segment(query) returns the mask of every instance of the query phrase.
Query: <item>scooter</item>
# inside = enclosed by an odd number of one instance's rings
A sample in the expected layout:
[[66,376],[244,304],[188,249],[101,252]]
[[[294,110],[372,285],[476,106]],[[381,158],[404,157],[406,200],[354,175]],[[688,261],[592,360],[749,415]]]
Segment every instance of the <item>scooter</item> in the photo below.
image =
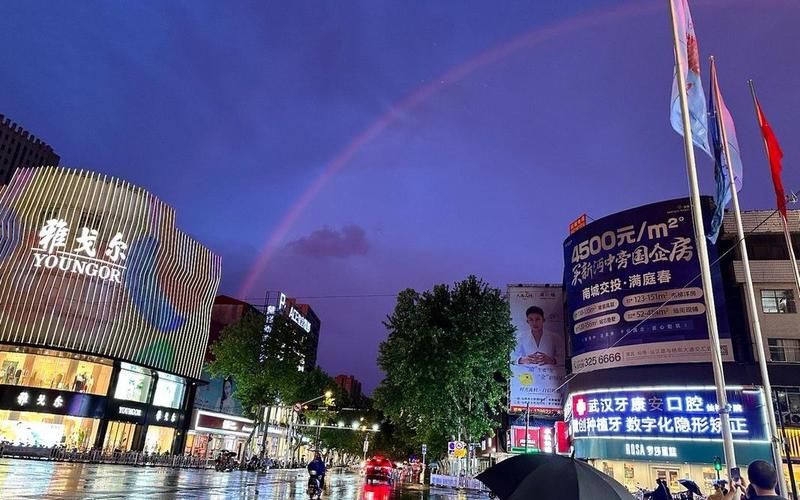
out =
[[311,469],[309,472],[310,475],[307,486],[307,492],[310,499],[320,499],[322,494],[320,478],[317,476],[317,472]]

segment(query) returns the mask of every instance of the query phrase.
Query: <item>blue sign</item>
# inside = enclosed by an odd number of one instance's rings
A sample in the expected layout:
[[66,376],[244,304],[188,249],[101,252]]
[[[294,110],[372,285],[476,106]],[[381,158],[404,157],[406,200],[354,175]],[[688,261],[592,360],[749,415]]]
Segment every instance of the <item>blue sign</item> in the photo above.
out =
[[[665,389],[655,388],[629,391],[615,390],[572,394],[571,399],[571,413],[570,424],[573,437],[667,439],[702,439],[721,440],[721,424],[715,389]],[[727,394],[730,412],[730,427],[734,440],[751,441],[768,441],[768,436],[761,390],[729,390]]]
[[[573,372],[636,365],[710,361],[706,310],[690,207],[687,199],[678,199],[638,207],[597,220],[577,231],[564,241],[565,271],[564,275]],[[733,360],[727,317],[724,313],[724,298],[718,266],[713,266],[712,272],[718,323],[724,360]],[[709,245],[709,258],[712,263],[716,258],[716,246]],[[708,225],[709,209],[703,212]],[[704,198],[706,206],[710,199]]]

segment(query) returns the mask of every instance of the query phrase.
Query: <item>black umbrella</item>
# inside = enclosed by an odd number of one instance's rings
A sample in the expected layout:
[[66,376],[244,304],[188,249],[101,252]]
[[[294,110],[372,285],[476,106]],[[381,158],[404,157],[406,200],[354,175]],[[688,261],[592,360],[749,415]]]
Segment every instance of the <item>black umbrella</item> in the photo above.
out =
[[536,499],[559,500],[600,500],[633,499],[632,494],[620,483],[586,463],[563,456],[543,454],[539,455],[519,455],[503,461],[479,474],[477,478],[493,491],[502,500],[529,500]]
[[688,489],[687,490],[698,495],[703,495],[698,485],[694,481],[686,479],[679,479],[678,482]]

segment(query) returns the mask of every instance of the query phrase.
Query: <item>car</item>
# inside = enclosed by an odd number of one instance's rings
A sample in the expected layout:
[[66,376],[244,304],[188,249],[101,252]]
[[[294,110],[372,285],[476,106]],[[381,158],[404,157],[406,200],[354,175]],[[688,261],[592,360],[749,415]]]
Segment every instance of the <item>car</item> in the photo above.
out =
[[372,481],[383,481],[392,482],[393,463],[388,459],[381,456],[375,456],[368,460],[365,465],[365,480],[368,484]]

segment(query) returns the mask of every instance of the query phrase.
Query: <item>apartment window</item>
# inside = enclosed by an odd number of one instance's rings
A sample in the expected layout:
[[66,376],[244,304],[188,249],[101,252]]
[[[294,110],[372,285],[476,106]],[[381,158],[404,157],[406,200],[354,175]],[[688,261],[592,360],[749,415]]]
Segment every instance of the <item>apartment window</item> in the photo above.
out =
[[800,339],[785,339],[769,338],[768,343],[770,354],[770,361],[779,362],[800,363]]
[[797,313],[792,290],[762,290],[761,293],[762,311],[765,313]]

